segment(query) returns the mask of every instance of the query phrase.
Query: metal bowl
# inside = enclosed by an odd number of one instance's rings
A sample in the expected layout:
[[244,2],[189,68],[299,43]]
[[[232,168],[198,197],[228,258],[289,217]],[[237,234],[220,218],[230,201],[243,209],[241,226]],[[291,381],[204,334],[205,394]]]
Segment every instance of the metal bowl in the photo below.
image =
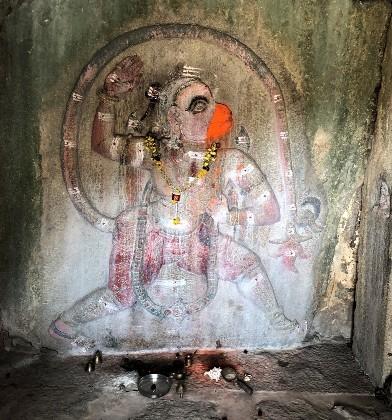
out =
[[139,380],[138,387],[139,392],[144,396],[155,399],[161,397],[169,392],[172,384],[172,380],[168,377],[162,374],[149,374],[144,376]]

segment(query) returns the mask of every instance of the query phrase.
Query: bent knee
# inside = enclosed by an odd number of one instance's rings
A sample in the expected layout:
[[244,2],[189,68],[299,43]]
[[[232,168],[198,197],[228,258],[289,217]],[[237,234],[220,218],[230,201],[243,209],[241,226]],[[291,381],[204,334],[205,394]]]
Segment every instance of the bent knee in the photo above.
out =
[[242,260],[237,264],[231,264],[223,265],[219,270],[219,276],[221,280],[225,281],[236,282],[234,283],[242,282],[249,279],[252,279],[260,273],[264,273],[264,270],[260,261],[260,260],[256,254],[250,255]]

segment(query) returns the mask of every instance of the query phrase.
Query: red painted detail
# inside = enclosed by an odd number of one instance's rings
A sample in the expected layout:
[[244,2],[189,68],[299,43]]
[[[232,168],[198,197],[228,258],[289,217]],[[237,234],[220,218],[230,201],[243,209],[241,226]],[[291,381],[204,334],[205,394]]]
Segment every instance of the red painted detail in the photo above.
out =
[[310,257],[305,253],[303,246],[299,242],[294,239],[290,239],[279,247],[277,252],[274,256],[282,258],[282,262],[285,268],[290,271],[297,273],[298,271],[296,264],[296,258],[306,259]]
[[233,126],[232,112],[228,106],[220,103],[216,103],[214,113],[210,121],[207,132],[207,140],[210,142],[219,139],[228,134],[231,130]]
[[181,197],[180,194],[178,194],[172,193],[172,201],[175,202],[179,202]]
[[[199,275],[207,275],[210,248],[209,244],[209,228],[203,224],[190,235],[186,237],[175,236],[166,234],[152,223],[148,221],[142,269],[142,279],[145,284],[150,284],[156,280],[163,265],[174,263],[186,271]],[[130,212],[119,217],[117,221],[117,229],[113,239],[113,245],[110,263],[109,287],[123,306],[132,306],[135,302],[130,271],[133,258],[135,234],[135,214]],[[260,266],[260,261],[256,254],[237,243],[229,236],[219,235],[217,254],[217,269],[220,280],[234,282],[255,272]]]
[[[207,275],[207,270],[208,256],[210,251],[208,245],[201,242],[199,235],[203,225],[191,235],[185,239],[178,236],[173,236],[165,234],[152,223],[148,223],[147,228],[142,270],[142,278],[144,283],[148,284],[154,281],[157,277],[161,268],[165,264],[176,262],[179,267],[190,272],[201,275]],[[119,301],[124,305],[131,306],[135,301],[132,285],[132,279],[130,275],[130,269],[133,259],[135,230],[134,221],[134,215],[131,214],[127,217],[122,217],[117,223],[117,230],[114,236],[113,241],[112,255],[110,263],[109,286]]]

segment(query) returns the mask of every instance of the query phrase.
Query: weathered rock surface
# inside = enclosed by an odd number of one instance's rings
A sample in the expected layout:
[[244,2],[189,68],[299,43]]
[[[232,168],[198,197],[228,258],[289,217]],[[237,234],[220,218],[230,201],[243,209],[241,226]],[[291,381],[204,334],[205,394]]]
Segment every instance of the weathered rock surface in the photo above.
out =
[[[249,46],[265,61],[281,85],[287,104],[289,125],[294,141],[292,152],[300,162],[295,171],[304,171],[304,165],[313,167],[315,176],[322,184],[325,191],[321,208],[325,222],[319,257],[314,266],[314,309],[323,311],[314,326],[319,333],[329,336],[350,334],[356,247],[350,245],[357,215],[355,197],[361,184],[372,133],[375,101],[380,81],[380,67],[386,30],[391,12],[390,2],[382,0],[367,2],[346,0],[317,2],[310,0],[300,2],[271,0],[239,2],[225,1],[180,2],[176,0],[149,1],[121,0],[115,3],[84,0],[77,3],[69,0],[60,2],[8,0],[1,7],[1,73],[4,84],[0,101],[3,132],[8,136],[0,145],[2,156],[6,157],[0,167],[1,217],[0,271],[2,275],[1,308],[4,325],[13,334],[22,336],[38,345],[52,346],[46,329],[54,317],[82,295],[107,282],[107,265],[110,252],[110,236],[104,237],[84,223],[71,204],[62,179],[59,154],[62,121],[67,99],[81,70],[97,51],[116,37],[134,29],[159,23],[195,23],[227,33]],[[260,120],[248,100],[243,103],[243,113]],[[231,93],[236,72],[226,79],[223,87]],[[291,288],[303,298],[303,286]],[[102,194],[102,185],[97,185],[97,193]],[[153,66],[160,67],[158,58]]]
[[385,379],[392,371],[392,298],[391,247],[392,228],[391,212],[392,170],[392,132],[390,120],[392,109],[391,95],[392,83],[392,31],[390,26],[382,66],[382,81],[377,110],[376,128],[372,145],[372,149],[367,168],[362,200],[363,204],[359,234],[360,238],[358,258],[358,279],[356,293],[356,306],[354,324],[354,352],[369,375],[378,386],[382,386]]
[[[372,385],[359,369],[346,345],[324,345],[283,352],[255,354],[240,352],[226,352],[198,351],[195,355],[186,380],[184,399],[180,399],[175,390],[175,382],[169,393],[160,399],[152,400],[141,396],[136,389],[133,372],[127,372],[120,365],[123,356],[105,356],[103,364],[97,366],[93,373],[87,374],[84,368],[90,357],[61,358],[44,355],[24,367],[14,368],[11,351],[1,359],[0,374],[0,419],[83,419],[87,420],[160,419],[211,419],[246,420],[259,418],[274,419],[341,419],[360,414],[366,418],[386,418],[392,413],[380,402],[374,398]],[[248,395],[232,383],[220,379],[217,383],[204,376],[204,372],[214,366],[229,366],[234,366],[241,377],[246,371],[253,376],[249,383],[254,389],[253,396]],[[170,353],[130,354],[127,358],[165,366],[173,362],[175,355]]]

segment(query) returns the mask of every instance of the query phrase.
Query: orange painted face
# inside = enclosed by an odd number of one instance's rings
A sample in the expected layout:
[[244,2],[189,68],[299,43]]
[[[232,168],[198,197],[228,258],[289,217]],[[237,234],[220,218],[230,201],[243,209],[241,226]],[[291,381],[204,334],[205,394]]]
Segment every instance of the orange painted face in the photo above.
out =
[[176,98],[175,103],[168,111],[168,121],[173,135],[177,136],[182,142],[188,142],[204,144],[205,143],[209,144],[218,140],[230,132],[233,124],[231,111],[228,106],[220,103],[216,103],[208,86],[198,80],[191,84],[180,91]]

